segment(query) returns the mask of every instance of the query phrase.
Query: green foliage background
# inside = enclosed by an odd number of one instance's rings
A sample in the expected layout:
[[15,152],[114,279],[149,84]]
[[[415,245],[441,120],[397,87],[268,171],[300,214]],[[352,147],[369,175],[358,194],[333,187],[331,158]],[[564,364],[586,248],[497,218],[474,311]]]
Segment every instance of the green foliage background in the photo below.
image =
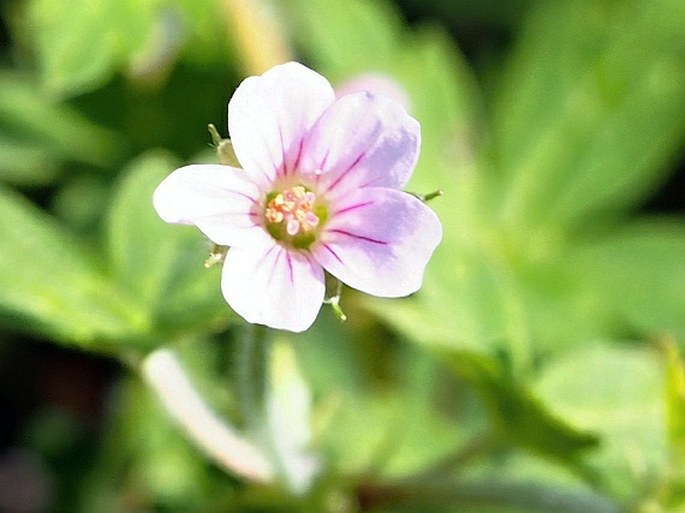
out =
[[[643,208],[673,172],[685,146],[685,3],[680,0],[568,0],[506,4],[405,0],[405,9],[432,14],[409,26],[396,5],[382,0],[17,0],[2,7],[10,36],[0,62],[0,364],[3,403],[12,406],[0,464],[19,449],[35,461],[28,480],[48,487],[30,511],[101,512],[361,511],[474,512],[685,512],[685,373],[679,354],[685,338],[685,221],[680,213],[656,214]],[[164,176],[184,162],[215,161],[206,125],[225,127],[225,104],[241,79],[285,58],[300,59],[338,84],[367,72],[387,73],[406,90],[423,133],[422,154],[409,189],[417,192],[446,191],[431,203],[443,222],[445,237],[428,268],[421,292],[405,300],[378,300],[345,289],[342,300],[350,321],[341,325],[326,308],[312,329],[303,335],[273,334],[262,355],[249,354],[251,335],[219,295],[219,270],[202,268],[210,246],[194,228],[165,225],[151,208],[151,193]],[[165,412],[139,371],[146,355],[163,347],[175,352],[212,408],[272,456],[278,475],[266,486],[225,472],[204,457]],[[98,411],[84,418],[59,404],[24,404],[14,385],[32,348],[53,345],[107,373],[105,392],[97,395]],[[451,36],[467,26],[460,19],[498,28],[511,38],[488,51],[472,46],[467,61]],[[292,455],[272,447],[294,437],[321,463],[316,477],[299,490]],[[310,406],[278,423],[264,405],[287,402],[303,396]],[[0,496],[14,495],[0,477]]]

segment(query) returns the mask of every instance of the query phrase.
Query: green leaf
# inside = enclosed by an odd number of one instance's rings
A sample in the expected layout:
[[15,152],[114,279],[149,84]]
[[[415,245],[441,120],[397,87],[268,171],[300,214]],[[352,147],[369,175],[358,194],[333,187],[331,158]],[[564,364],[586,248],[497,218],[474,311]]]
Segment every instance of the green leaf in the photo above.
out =
[[649,219],[626,225],[614,234],[579,246],[567,261],[588,291],[592,291],[599,300],[597,307],[610,312],[617,318],[644,333],[656,335],[671,334],[685,339],[685,302],[682,297],[685,286],[685,226],[677,220]]
[[59,95],[67,95],[91,90],[104,83],[123,64],[129,53],[142,48],[150,22],[154,2],[149,0],[114,2],[110,0],[69,0],[58,4],[45,0],[33,0],[29,5],[30,35],[34,37],[44,84],[52,92]]
[[58,175],[58,165],[51,156],[48,149],[39,145],[27,143],[7,136],[0,131],[0,181],[21,185],[44,185],[52,182]]
[[681,93],[685,84],[685,44],[681,32],[685,19],[685,5],[678,0],[612,2],[588,0],[539,3],[530,17],[499,89],[494,116],[495,147],[503,179],[501,216],[510,223],[527,226],[551,223],[575,223],[592,215],[631,205],[654,189],[681,145],[685,134],[685,98]]
[[113,341],[134,336],[143,329],[144,321],[132,298],[121,294],[96,263],[95,256],[85,242],[69,234],[51,218],[38,210],[16,194],[0,187],[0,237],[2,247],[0,253],[0,316],[12,326],[25,331],[43,333],[59,341],[75,344],[93,350],[108,349]]
[[[668,436],[670,445],[673,451],[674,460],[682,469],[682,463],[685,462],[685,365],[679,353],[677,346],[673,343],[669,342],[664,347],[667,365],[666,370],[666,403],[668,418]],[[685,478],[685,474],[681,477]]]
[[599,342],[594,345],[563,355],[547,365],[536,384],[535,390],[555,412],[579,428],[597,433],[600,437],[600,446],[587,459],[599,469],[603,487],[617,497],[630,498],[645,492],[646,487],[657,478],[667,462],[666,417],[664,394],[664,369],[657,353],[645,348],[612,346]]
[[388,478],[400,478],[419,472],[454,451],[464,443],[464,439],[482,427],[482,422],[475,427],[475,416],[464,414],[457,425],[441,408],[444,404],[436,397],[441,393],[445,378],[454,379],[433,357],[415,346],[405,345],[388,350],[385,331],[369,329],[368,325],[357,325],[357,316],[341,324],[330,311],[324,310],[313,327],[305,333],[287,337],[297,354],[298,362],[315,398],[313,417],[314,433],[312,447],[326,452],[326,461],[338,471],[348,474],[379,473]]
[[[359,73],[373,68],[383,69],[394,57],[399,40],[399,18],[396,12],[385,2],[354,0],[342,3],[335,0],[284,0],[284,9],[291,17],[291,21],[298,29],[294,34],[297,43],[301,45],[321,64],[327,69],[327,76],[335,82],[348,77],[350,73]],[[322,23],[321,19],[326,19],[328,23]]]
[[180,506],[187,511],[195,511],[192,507],[203,500],[210,482],[210,469],[200,453],[187,442],[182,431],[170,421],[167,413],[150,390],[145,388],[141,380],[126,379],[119,383],[113,410],[114,415],[103,433],[98,453],[91,457],[96,463],[93,474],[83,484],[79,496],[80,512],[101,512],[119,509],[122,497],[128,494],[139,495],[143,504],[150,507],[154,504],[171,508]]
[[130,78],[140,82],[155,85],[164,80],[187,45],[190,59],[203,63],[226,62],[225,27],[221,24],[220,8],[212,2],[191,2],[187,0],[164,2],[157,0],[70,0],[56,4],[47,0],[31,0],[28,11],[28,23],[18,25],[35,46],[44,85],[52,93],[59,96],[69,96],[94,90],[105,83],[117,72],[127,72]]
[[0,72],[0,152],[0,178],[20,184],[36,184],[48,182],[56,176],[58,166],[62,161],[67,160],[102,166],[110,163],[122,150],[120,143],[113,133],[94,124],[68,105],[59,103],[43,94],[31,79],[20,74]]
[[321,468],[320,458],[310,449],[312,433],[311,413],[312,405],[312,392],[298,367],[293,346],[286,336],[274,340],[270,348],[267,375],[267,387],[265,400],[266,420],[266,430],[284,480],[290,490],[298,495],[308,491]]
[[[406,477],[420,471],[455,449],[463,439],[463,432],[457,430],[437,412],[425,405],[417,410],[419,404],[406,394],[378,394],[368,393],[357,397],[338,395],[331,399],[329,422],[323,426],[322,435],[318,441],[336,471],[346,474],[378,473],[389,478]],[[408,407],[417,414],[407,416]]]
[[492,261],[488,256],[476,251],[457,251],[450,247],[449,241],[444,241],[434,255],[427,269],[422,288],[415,296],[409,299],[394,300],[367,298],[365,302],[373,311],[412,339],[425,346],[448,348],[487,353],[508,349],[516,353],[517,365],[527,360],[527,327],[521,322],[522,314],[516,288],[509,270],[502,266],[502,262]]
[[474,353],[445,351],[440,353],[443,360],[456,374],[469,383],[479,392],[488,411],[492,424],[504,438],[515,444],[553,458],[559,458],[570,463],[577,462],[582,452],[595,446],[597,441],[593,435],[571,427],[559,417],[550,413],[543,402],[536,398],[523,384],[513,381],[496,361]]
[[158,217],[152,205],[152,195],[155,188],[179,164],[174,158],[162,152],[150,152],[132,163],[123,173],[123,178],[116,189],[108,225],[109,252],[114,275],[124,288],[141,302],[154,334],[162,336],[173,336],[189,330],[224,327],[231,316],[230,310],[222,298],[220,290],[220,267],[205,269],[203,263],[209,254],[210,244],[195,227],[167,224]]

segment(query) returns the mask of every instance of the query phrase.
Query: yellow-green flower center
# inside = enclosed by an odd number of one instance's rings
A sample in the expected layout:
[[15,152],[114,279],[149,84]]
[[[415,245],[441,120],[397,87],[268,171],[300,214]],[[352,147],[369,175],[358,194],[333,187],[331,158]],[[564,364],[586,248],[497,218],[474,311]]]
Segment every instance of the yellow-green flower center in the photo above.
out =
[[267,196],[264,214],[267,231],[276,239],[294,248],[301,249],[306,249],[313,243],[316,238],[317,231],[326,220],[327,212],[325,207],[317,202],[317,197],[312,191],[301,185],[297,185],[278,192],[273,192]]

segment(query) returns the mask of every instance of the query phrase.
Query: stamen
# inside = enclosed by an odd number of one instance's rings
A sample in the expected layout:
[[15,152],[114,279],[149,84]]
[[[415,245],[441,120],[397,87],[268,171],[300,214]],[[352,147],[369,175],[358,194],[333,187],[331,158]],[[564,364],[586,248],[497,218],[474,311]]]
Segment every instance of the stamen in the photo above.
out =
[[322,221],[318,214],[321,214],[321,206],[315,209],[316,201],[316,195],[301,185],[297,185],[279,192],[267,202],[264,215],[269,233],[277,239],[289,243],[296,247],[308,247],[314,239],[313,231]]

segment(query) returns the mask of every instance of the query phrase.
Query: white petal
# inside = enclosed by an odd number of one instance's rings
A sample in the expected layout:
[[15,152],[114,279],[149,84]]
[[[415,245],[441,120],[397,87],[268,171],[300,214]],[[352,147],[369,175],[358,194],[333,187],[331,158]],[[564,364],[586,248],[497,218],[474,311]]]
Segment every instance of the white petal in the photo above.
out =
[[227,166],[207,164],[203,165],[189,165],[176,170],[160,183],[153,195],[153,205],[162,219],[170,223],[189,224],[195,225],[217,244],[239,246],[258,244],[262,245],[270,238],[261,225],[257,209],[259,190],[255,184],[246,179],[245,171]]
[[298,332],[304,331],[312,325],[323,302],[325,290],[323,269],[310,256],[300,252],[290,251],[275,243],[265,251],[255,251],[236,248],[229,250],[225,260],[222,276],[222,291],[226,300],[233,309],[248,322],[265,325],[274,328]]
[[228,115],[230,135],[237,158],[248,174],[263,187],[268,187],[277,176],[287,175],[293,172],[300,154],[303,138],[319,117],[334,101],[334,92],[329,82],[316,72],[298,63],[292,62],[271,68],[261,76],[249,77],[242,82],[229,102]]

